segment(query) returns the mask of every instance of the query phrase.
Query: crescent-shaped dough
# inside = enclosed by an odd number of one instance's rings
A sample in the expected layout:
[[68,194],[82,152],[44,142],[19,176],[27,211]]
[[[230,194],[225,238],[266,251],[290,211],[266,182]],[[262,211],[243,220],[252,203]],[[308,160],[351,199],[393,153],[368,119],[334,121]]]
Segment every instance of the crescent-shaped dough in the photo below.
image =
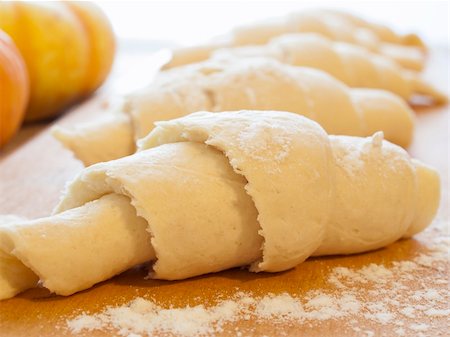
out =
[[265,58],[259,59],[243,59],[233,62],[215,60],[179,68],[161,73],[149,87],[128,96],[120,114],[115,114],[107,121],[101,120],[70,129],[56,128],[53,134],[87,166],[97,162],[119,158],[133,153],[134,149],[131,145],[135,140],[145,136],[152,130],[156,121],[178,118],[193,112],[205,110],[218,112],[241,109],[290,111],[305,116],[318,122],[328,133],[341,135],[368,136],[377,131],[383,131],[386,139],[405,147],[409,145],[412,139],[414,124],[413,112],[402,99],[389,92],[371,89],[350,89],[340,82],[322,71],[308,68],[296,67]]
[[[431,222],[439,203],[439,178],[434,170],[411,159],[404,149],[383,140],[382,132],[368,138],[342,136],[328,136],[318,123],[292,113],[276,111],[243,111],[217,113],[201,112],[170,121],[162,122],[140,143],[141,151],[131,156],[85,168],[70,184],[53,216],[21,223],[14,222],[0,227],[0,250],[27,268],[32,280],[41,279],[43,285],[57,294],[68,295],[87,288],[135,265],[148,261],[155,261],[150,276],[167,280],[179,279],[239,266],[249,266],[252,271],[281,271],[294,267],[311,255],[350,254],[379,248],[420,231]],[[16,280],[16,275],[7,269],[0,271],[0,280]],[[11,297],[13,293],[0,291],[0,298]]]
[[165,65],[165,69],[202,61],[208,59],[214,51],[220,48],[267,44],[274,37],[291,33],[316,33],[334,41],[345,42],[363,47],[371,51],[388,57],[404,68],[415,70],[421,70],[424,66],[426,57],[424,44],[416,34],[398,35],[387,27],[367,22],[349,14],[337,11],[323,10],[312,10],[295,13],[276,19],[259,22],[236,28],[224,37],[203,45],[174,49],[171,61]]
[[[17,258],[9,253],[9,251],[2,249],[0,243],[0,299],[12,297],[24,290],[36,286],[39,278]],[[19,217],[11,215],[0,215],[0,228],[10,226],[16,223],[23,223],[25,220]],[[0,234],[0,240],[2,240],[2,236]]]
[[305,33],[301,34],[288,34],[272,39],[265,45],[251,46],[219,49],[212,54],[212,58],[224,59],[246,57],[266,57],[273,58],[281,62],[297,66],[310,67],[322,70],[330,74],[350,87],[358,88],[375,88],[390,91],[410,101],[414,95],[422,95],[438,104],[445,103],[447,99],[446,95],[421,79],[417,73],[404,69],[388,58],[382,55],[376,54],[364,48],[343,42],[336,42],[314,33]]

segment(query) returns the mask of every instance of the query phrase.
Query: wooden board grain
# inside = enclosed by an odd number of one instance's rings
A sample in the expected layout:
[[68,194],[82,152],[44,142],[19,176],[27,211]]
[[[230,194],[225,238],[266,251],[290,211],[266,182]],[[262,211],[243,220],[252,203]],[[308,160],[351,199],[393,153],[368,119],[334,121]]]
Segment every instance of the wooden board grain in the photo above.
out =
[[[409,150],[412,155],[438,168],[442,182],[442,201],[438,216],[430,229],[410,240],[403,240],[378,251],[346,257],[331,257],[310,259],[291,271],[273,274],[254,274],[237,269],[176,282],[144,280],[144,270],[132,270],[87,290],[69,297],[53,296],[43,289],[29,290],[12,299],[0,302],[0,336],[70,336],[71,332],[66,329],[66,320],[83,311],[94,313],[103,310],[106,306],[124,304],[138,296],[150,298],[164,306],[181,307],[200,304],[211,305],[240,291],[252,292],[256,296],[263,296],[270,293],[278,294],[286,292],[302,298],[315,289],[339,296],[339,289],[333,287],[327,280],[334,267],[362,268],[372,263],[390,267],[394,262],[412,260],[422,253],[427,253],[437,240],[448,234],[449,212],[448,186],[449,164],[449,107],[443,107],[417,109],[417,128],[414,143]],[[0,155],[0,214],[12,213],[27,217],[38,217],[48,215],[57,201],[64,184],[83,167],[49,135],[50,124],[26,127]],[[245,335],[263,336],[288,335],[324,336],[328,335],[341,336],[397,336],[400,319],[408,335],[441,336],[448,335],[449,323],[447,315],[430,316],[420,312],[410,317],[399,314],[395,319],[384,324],[367,318],[367,310],[363,309],[350,317],[321,321],[278,323],[267,321],[259,322],[256,317],[226,324],[221,335],[228,336],[236,335],[236,327]],[[402,303],[409,303],[412,291],[424,291],[431,288],[447,294],[446,302],[434,302],[435,309],[448,310],[448,283],[435,283],[439,279],[448,280],[449,265],[448,260],[437,267],[422,268],[414,272],[405,289],[399,292],[398,297]],[[448,70],[449,50],[444,49],[433,52],[426,76],[434,83],[448,91]],[[67,125],[89,119],[93,115],[102,113],[106,92],[75,108],[56,123]],[[367,284],[358,284],[355,290],[368,301],[383,303],[383,296],[391,285],[387,284],[374,293]],[[108,336],[116,333],[106,330],[86,332],[80,336]],[[418,323],[427,325],[426,330],[407,330]]]

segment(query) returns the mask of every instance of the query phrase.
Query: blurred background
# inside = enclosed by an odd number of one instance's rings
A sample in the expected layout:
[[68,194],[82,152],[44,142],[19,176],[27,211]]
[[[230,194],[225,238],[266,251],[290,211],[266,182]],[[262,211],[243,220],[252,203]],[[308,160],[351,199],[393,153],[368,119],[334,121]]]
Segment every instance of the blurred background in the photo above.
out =
[[[449,48],[449,1],[251,1],[222,1],[210,0],[208,1],[93,1],[102,8],[112,23],[119,42],[119,53],[113,73],[122,80],[111,82],[109,88],[118,93],[124,93],[141,87],[146,84],[157,69],[169,56],[168,51],[161,51],[161,49],[200,43],[228,32],[232,27],[271,17],[281,16],[293,11],[314,8],[328,8],[344,10],[376,22],[385,24],[397,31],[403,33],[416,32],[431,46],[438,48]],[[147,66],[135,69],[123,65],[133,61]],[[120,51],[128,51],[126,59],[122,58]],[[147,52],[160,51],[150,57]],[[143,56],[142,52],[148,55]]]
[[280,16],[293,11],[321,7],[333,8],[350,11],[368,19],[385,24],[400,32],[418,31],[429,43],[443,45],[449,42],[449,1],[250,1],[218,1],[210,0],[205,1],[95,1],[104,10],[111,20],[120,39],[125,40],[134,40],[157,41],[164,43],[191,44],[202,42],[216,35],[223,34],[233,26],[243,24],[273,16]]

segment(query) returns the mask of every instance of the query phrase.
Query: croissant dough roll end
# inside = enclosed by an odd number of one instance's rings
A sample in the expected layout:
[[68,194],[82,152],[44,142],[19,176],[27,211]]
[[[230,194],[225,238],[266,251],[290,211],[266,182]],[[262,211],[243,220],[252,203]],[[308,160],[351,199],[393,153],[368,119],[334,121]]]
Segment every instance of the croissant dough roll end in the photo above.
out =
[[415,167],[418,188],[416,210],[415,218],[407,231],[404,235],[405,238],[411,237],[425,229],[432,221],[436,214],[440,203],[440,181],[439,174],[432,168],[413,158],[413,163]]
[[402,41],[404,45],[418,47],[422,49],[423,51],[427,51],[427,47],[425,43],[420,36],[414,33],[410,33],[401,37]]
[[25,290],[36,286],[39,279],[37,275],[35,274],[18,259],[13,255],[11,253],[12,247],[11,243],[4,234],[5,229],[14,224],[22,224],[26,220],[15,216],[0,216],[0,294],[0,300],[10,298]]
[[73,128],[66,128],[58,126],[52,128],[52,135],[65,147],[72,151],[75,156],[83,162],[84,166],[89,166],[98,162],[112,160],[132,154],[135,150],[133,130],[128,116],[124,114],[108,113],[108,115],[93,121],[79,125]]
[[352,92],[352,98],[354,102],[358,107],[365,123],[365,134],[373,134],[378,131],[382,130],[386,139],[405,148],[411,144],[413,138],[415,117],[410,107],[399,97],[389,92],[383,90],[355,89]]
[[344,136],[329,136],[335,160],[336,186],[336,202],[324,241],[314,255],[352,254],[380,248],[389,244],[401,238],[413,220],[415,213],[415,206],[417,191],[416,177],[414,167],[409,156],[405,150],[393,144],[383,140],[383,132],[377,132],[371,137],[364,138]]
[[228,44],[224,42],[217,41],[209,44],[173,49],[172,52],[172,56],[169,62],[163,65],[162,70],[167,70],[176,67],[182,66],[187,64],[196,63],[208,59],[213,52],[217,49],[222,48],[227,46]]
[[415,93],[428,97],[432,100],[437,104],[445,104],[448,102],[448,98],[446,94],[425,81],[416,74],[417,73],[409,72],[406,75],[410,82],[413,88]]
[[235,28],[232,32],[234,46],[253,45],[258,45],[267,43],[272,38],[289,32],[289,28],[283,20],[275,19],[257,24],[252,24]]
[[[99,199],[77,208],[48,217],[31,221],[24,225],[14,225],[0,231],[2,242],[9,242],[8,252],[12,257],[16,257],[29,268],[29,272],[33,271],[50,291],[63,295],[69,295],[92,286],[96,283],[102,281],[138,264],[155,258],[149,240],[149,236],[145,236],[147,224],[143,219],[136,217],[134,208],[129,205],[129,201],[126,197],[117,195],[106,195]],[[2,277],[14,280],[14,273],[2,273]]]

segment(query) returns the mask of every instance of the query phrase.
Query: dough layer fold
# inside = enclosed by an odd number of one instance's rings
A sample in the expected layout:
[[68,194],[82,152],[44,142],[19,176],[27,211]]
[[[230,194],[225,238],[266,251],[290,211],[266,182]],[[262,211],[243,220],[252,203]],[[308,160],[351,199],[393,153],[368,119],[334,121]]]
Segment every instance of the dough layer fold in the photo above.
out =
[[422,40],[415,34],[400,35],[385,26],[369,22],[344,12],[329,10],[311,10],[291,14],[287,16],[235,28],[227,35],[203,45],[174,49],[171,61],[165,65],[165,69],[202,61],[209,58],[214,51],[220,48],[265,44],[277,36],[294,33],[316,33],[334,41],[343,42],[359,46],[390,59],[403,68],[419,71],[423,69],[426,59],[426,48]]
[[120,114],[116,114],[107,120],[102,119],[70,129],[56,128],[53,134],[87,166],[102,161],[116,159],[133,153],[135,149],[132,145],[134,141],[147,135],[154,127],[154,122],[181,117],[197,111],[213,111],[218,112],[244,109],[289,111],[317,121],[329,134],[359,136],[370,136],[376,131],[383,131],[387,140],[406,148],[411,142],[414,128],[414,116],[412,111],[402,99],[387,91],[371,89],[351,89],[322,71],[283,64],[277,61],[263,58],[224,61],[214,60],[179,68],[161,73],[149,87],[128,96]]
[[420,231],[432,221],[439,203],[439,177],[434,170],[411,158],[402,148],[383,140],[382,132],[369,137],[330,136],[315,122],[292,113],[276,111],[242,111],[218,113],[199,112],[174,120],[157,123],[157,127],[140,142],[140,151],[133,155],[86,168],[68,186],[53,216],[27,221],[13,219],[0,227],[0,284],[10,285],[0,290],[0,298],[7,298],[34,285],[39,278],[44,287],[57,294],[68,295],[87,288],[141,263],[153,261],[150,277],[172,280],[180,279],[240,266],[249,266],[252,271],[276,272],[292,268],[312,255],[351,254],[379,248]]

